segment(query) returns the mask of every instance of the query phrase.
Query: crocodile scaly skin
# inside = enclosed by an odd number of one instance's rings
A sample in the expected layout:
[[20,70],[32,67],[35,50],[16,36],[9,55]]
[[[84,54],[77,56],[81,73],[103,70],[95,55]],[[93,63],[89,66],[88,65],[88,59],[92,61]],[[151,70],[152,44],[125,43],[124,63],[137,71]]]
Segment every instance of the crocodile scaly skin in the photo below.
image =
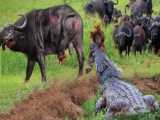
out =
[[[128,82],[124,81],[121,76],[121,73],[114,64],[102,50],[98,48],[96,44],[94,43],[92,43],[92,48],[91,46],[94,56],[94,61],[96,66],[96,70],[100,80],[100,82],[102,89],[102,96],[98,101],[96,105],[97,112],[103,105],[103,108],[105,103],[105,107],[107,110],[106,115],[106,119],[116,115],[115,113],[121,112],[125,112],[127,114],[134,114],[147,112],[151,111],[152,106],[153,108],[156,107],[151,105],[153,104],[146,104],[147,102],[149,103],[152,99],[153,103],[156,103],[152,97],[155,97],[153,96],[144,97],[141,91],[133,85]],[[147,98],[145,102],[144,98]]]

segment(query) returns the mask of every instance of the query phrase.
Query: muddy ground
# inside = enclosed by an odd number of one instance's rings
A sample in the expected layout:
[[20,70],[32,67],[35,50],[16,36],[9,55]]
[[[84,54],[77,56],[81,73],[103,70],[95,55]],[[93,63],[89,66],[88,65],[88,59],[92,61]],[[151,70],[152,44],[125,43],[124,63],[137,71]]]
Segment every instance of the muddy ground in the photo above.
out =
[[[46,90],[37,92],[32,94],[25,100],[20,103],[17,103],[17,104],[14,109],[11,110],[10,113],[6,114],[1,114],[0,116],[0,120],[63,120],[64,116],[66,116],[73,120],[75,120],[83,115],[84,112],[81,106],[85,101],[89,99],[95,95],[99,86],[97,78],[94,75],[94,77],[86,79],[81,79],[77,80],[67,83],[63,81],[59,81],[55,82],[54,83],[51,87]],[[160,77],[156,76],[158,77],[141,79],[137,77],[133,78],[133,83],[140,89],[144,92],[147,93],[156,93],[160,94],[160,83],[158,85],[158,81],[159,83],[160,81]]]

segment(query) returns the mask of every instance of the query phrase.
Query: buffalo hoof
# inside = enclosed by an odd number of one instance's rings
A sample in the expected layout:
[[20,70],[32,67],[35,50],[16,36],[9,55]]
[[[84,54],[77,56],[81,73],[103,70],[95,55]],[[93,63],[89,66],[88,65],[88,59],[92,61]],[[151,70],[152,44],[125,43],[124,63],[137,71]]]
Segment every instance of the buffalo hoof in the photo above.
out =
[[25,80],[24,79],[23,84],[27,84],[29,80]]
[[42,81],[41,79],[42,83],[46,83],[47,82],[46,78],[42,78]]

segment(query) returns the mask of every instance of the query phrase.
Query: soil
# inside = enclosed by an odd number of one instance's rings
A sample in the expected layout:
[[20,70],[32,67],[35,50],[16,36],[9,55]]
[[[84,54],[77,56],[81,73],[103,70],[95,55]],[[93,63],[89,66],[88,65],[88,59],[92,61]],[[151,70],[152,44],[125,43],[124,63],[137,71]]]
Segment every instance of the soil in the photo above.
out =
[[135,77],[132,82],[142,91],[145,93],[155,94],[159,94],[160,96],[160,76],[155,76],[151,78],[143,78]]
[[[84,102],[94,96],[95,96],[99,86],[98,81],[96,76],[92,76],[92,78],[81,79],[75,80],[71,82],[58,81],[54,83],[51,87],[45,90],[32,93],[28,98],[20,103],[16,103],[18,104],[7,114],[1,114],[0,116],[0,120],[63,120],[65,116],[71,119],[71,120],[75,120],[83,115],[84,112],[81,106]],[[160,82],[160,77],[148,78],[141,78],[135,77],[132,82],[141,90],[144,92],[149,93],[156,93],[160,94]]]

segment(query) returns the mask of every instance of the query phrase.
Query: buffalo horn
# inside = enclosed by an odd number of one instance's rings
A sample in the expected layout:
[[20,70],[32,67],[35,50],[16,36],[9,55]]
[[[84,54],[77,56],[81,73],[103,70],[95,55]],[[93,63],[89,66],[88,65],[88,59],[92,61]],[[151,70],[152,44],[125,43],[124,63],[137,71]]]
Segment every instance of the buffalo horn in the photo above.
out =
[[22,30],[24,27],[25,29],[25,27],[27,24],[27,19],[25,15],[18,15],[24,17],[24,21],[22,25],[19,26],[15,25],[13,26],[17,29]]

